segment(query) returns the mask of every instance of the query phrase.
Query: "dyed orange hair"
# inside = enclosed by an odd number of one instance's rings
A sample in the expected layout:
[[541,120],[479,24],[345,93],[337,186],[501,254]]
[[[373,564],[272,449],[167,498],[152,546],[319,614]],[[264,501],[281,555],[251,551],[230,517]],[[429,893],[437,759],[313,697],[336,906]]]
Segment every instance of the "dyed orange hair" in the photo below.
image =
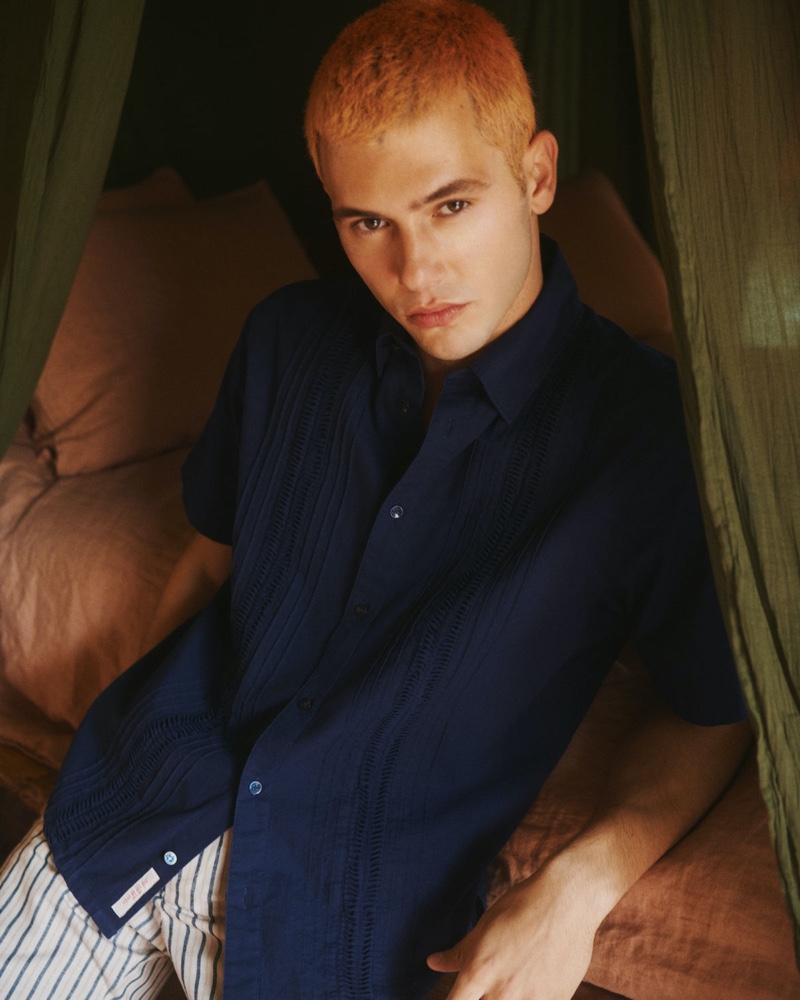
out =
[[308,149],[320,177],[320,143],[374,138],[386,129],[419,118],[444,96],[465,90],[471,98],[478,128],[485,140],[503,151],[513,175],[523,184],[522,157],[535,131],[535,114],[530,85],[518,52],[503,26],[483,8],[466,0],[387,0],[346,27],[331,46],[315,74],[306,108],[305,132]]

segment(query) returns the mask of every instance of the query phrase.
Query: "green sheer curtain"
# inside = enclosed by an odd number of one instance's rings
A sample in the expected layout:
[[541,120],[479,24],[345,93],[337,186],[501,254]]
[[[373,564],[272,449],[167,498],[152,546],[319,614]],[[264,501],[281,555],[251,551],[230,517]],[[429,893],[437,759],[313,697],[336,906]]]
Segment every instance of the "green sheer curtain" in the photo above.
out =
[[632,0],[631,9],[656,215],[680,350],[679,365],[687,418],[704,505],[719,593],[757,736],[762,791],[768,806],[781,875],[796,930],[796,950],[800,956],[800,684],[800,4],[790,0],[703,0],[677,5],[671,0]]
[[4,452],[23,415],[47,355],[75,273],[108,162],[132,62],[144,0],[4,0],[0,6],[0,316],[0,455]]

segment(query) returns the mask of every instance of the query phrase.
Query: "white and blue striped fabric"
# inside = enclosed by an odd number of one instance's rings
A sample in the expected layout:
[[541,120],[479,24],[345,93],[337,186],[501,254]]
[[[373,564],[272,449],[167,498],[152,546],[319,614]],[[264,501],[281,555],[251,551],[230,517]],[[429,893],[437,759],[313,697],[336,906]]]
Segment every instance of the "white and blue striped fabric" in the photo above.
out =
[[78,903],[57,871],[39,820],[0,870],[0,996],[7,1000],[156,1000],[173,966],[189,1000],[218,1000],[222,995],[222,979],[225,903],[230,830],[188,864],[110,940],[102,936],[95,923]]

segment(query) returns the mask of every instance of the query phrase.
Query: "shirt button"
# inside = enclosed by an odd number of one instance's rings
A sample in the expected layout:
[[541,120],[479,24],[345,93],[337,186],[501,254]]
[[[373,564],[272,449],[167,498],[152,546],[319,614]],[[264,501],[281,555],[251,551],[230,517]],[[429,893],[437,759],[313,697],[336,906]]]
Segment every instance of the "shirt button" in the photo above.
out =
[[263,791],[263,786],[261,782],[254,780],[249,785],[249,790],[252,795],[255,796],[259,795]]
[[313,704],[313,700],[307,697],[303,697],[298,700],[297,704],[300,709],[304,711],[308,711],[312,708]]
[[361,603],[356,605],[354,609],[354,613],[359,617],[365,617],[369,612],[369,605],[365,603]]
[[401,413],[406,414],[410,411],[410,404],[407,400],[403,399],[399,401],[399,408]]
[[394,519],[399,519],[404,515],[404,510],[402,506],[396,505],[390,509],[390,516]]
[[170,866],[174,866],[177,862],[177,856],[173,851],[168,851],[163,855],[163,859],[166,864]]

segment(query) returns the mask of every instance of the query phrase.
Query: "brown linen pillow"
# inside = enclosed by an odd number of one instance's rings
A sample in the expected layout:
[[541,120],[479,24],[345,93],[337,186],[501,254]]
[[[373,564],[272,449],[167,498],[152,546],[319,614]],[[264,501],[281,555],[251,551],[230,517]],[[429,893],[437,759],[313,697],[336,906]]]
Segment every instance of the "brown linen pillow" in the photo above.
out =
[[182,450],[90,475],[54,479],[31,450],[14,445],[0,465],[0,543],[3,549],[3,571],[0,575],[0,606],[3,622],[0,639],[0,744],[12,745],[50,766],[58,767],[73,731],[93,699],[112,679],[144,652],[143,643],[164,583],[192,534],[182,507],[179,470],[186,453]]
[[178,173],[172,167],[163,167],[157,169],[141,181],[124,187],[107,189],[101,192],[97,204],[97,212],[129,211],[141,208],[188,204],[194,200],[188,187]]
[[194,442],[211,409],[225,363],[249,309],[272,290],[288,282],[313,276],[313,269],[285,215],[264,181],[236,194],[185,205],[101,213],[96,216],[62,321],[31,403],[36,447],[51,449],[58,476],[86,473],[136,460]]
[[615,322],[633,337],[670,354],[675,353],[667,286],[660,263],[635,224],[621,198],[607,177],[596,170],[587,172],[559,183],[553,207],[540,218],[540,229],[558,243],[573,273],[583,300],[597,312]]
[[[97,213],[105,213],[171,205],[190,204],[193,199],[190,191],[178,173],[172,168],[164,167],[158,169],[140,182],[121,188],[106,190],[100,193],[96,209]],[[33,414],[29,406],[14,439],[15,443],[28,444],[33,443]]]

